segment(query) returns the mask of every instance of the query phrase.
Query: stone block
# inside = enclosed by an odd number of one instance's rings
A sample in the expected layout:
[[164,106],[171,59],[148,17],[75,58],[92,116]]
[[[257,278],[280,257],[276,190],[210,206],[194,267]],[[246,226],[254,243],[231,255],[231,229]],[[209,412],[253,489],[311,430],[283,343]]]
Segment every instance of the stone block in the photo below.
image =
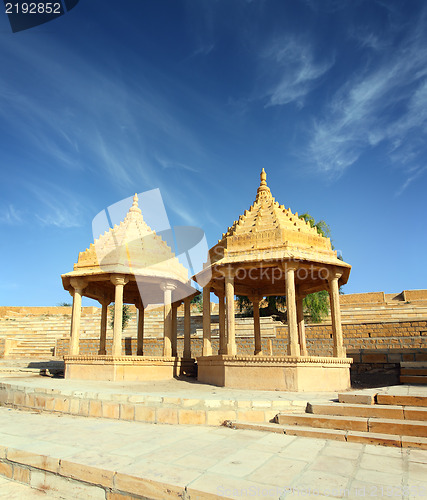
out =
[[119,419],[120,413],[119,403],[109,402],[103,401],[102,404],[102,417],[107,418],[115,419]]
[[148,407],[140,405],[136,405],[135,408],[135,419],[136,421],[147,422],[155,422],[156,418],[156,408],[154,407]]
[[45,410],[53,412],[54,411],[55,403],[55,398],[50,396],[46,396],[45,399],[46,401]]
[[127,420],[134,420],[135,418],[135,406],[131,404],[120,404],[120,419]]
[[15,464],[13,467],[13,480],[18,482],[30,484],[30,470],[26,468],[22,467],[19,466]]
[[222,404],[221,405],[221,400],[205,400],[204,403],[207,408],[221,408]]
[[260,410],[248,410],[246,411],[242,410],[238,410],[237,413],[237,420],[240,422],[244,422],[261,423],[265,422],[265,418],[264,411]]
[[59,467],[59,459],[42,455],[36,453],[10,448],[7,451],[8,460],[12,461],[16,463],[26,465],[40,469],[56,473]]
[[427,450],[427,438],[423,438],[410,436],[402,436],[402,447],[416,448],[420,449]]
[[237,401],[237,408],[251,408],[252,405],[252,401]]
[[182,407],[190,407],[199,405],[201,402],[201,400],[197,399],[182,399]]
[[106,498],[106,500],[136,500],[141,497],[138,497],[134,496],[120,493],[119,492],[115,492],[107,491]]
[[127,475],[128,474],[117,473],[115,477],[115,489],[131,494],[137,495],[138,497],[151,498],[160,498],[180,499],[185,497],[185,493],[184,488],[161,482],[162,481],[153,481],[148,479]]
[[409,436],[427,437],[427,422],[422,422],[407,420],[383,419],[369,419],[369,431],[375,433],[389,434]]
[[76,481],[70,478],[40,471],[32,470],[31,472],[30,485],[34,488],[48,492],[54,498],[63,498],[93,500],[105,500],[105,491],[103,488]]
[[12,478],[13,473],[12,469],[12,465],[2,460],[0,460],[0,475],[10,478]]
[[214,426],[222,425],[226,420],[237,420],[237,412],[233,410],[210,410],[206,412],[206,424]]
[[385,446],[401,447],[401,440],[400,436],[396,435],[388,434],[383,434],[370,432],[347,431],[347,441],[350,442],[365,444],[369,444]]
[[156,417],[156,421],[157,423],[166,424],[178,424],[178,411],[177,409],[167,408],[158,408],[157,410]]
[[113,483],[114,472],[103,469],[81,464],[79,464],[65,460],[61,460],[59,472],[62,476],[70,477],[79,481],[83,481],[92,484],[101,485],[112,489]]
[[89,413],[89,401],[85,399],[82,399],[80,400],[79,415],[87,417]]
[[89,405],[89,416],[92,417],[102,417],[102,402],[98,400],[90,400]]
[[13,400],[13,404],[14,404],[19,407],[24,406],[25,402],[25,393],[23,392],[15,392],[14,395]]
[[34,406],[39,409],[45,409],[46,403],[46,396],[42,395],[36,395],[35,398],[35,404]]
[[69,412],[74,415],[78,415],[79,413],[80,400],[77,398],[72,398],[70,401],[70,405]]
[[206,422],[206,412],[203,410],[188,410],[180,409],[178,412],[178,420],[179,424],[200,425],[204,425]]
[[255,408],[272,408],[272,402],[269,400],[253,400],[252,403],[252,407]]
[[415,407],[411,407],[407,406],[409,407],[404,407],[404,418],[408,420],[427,421],[427,408]]
[[70,400],[67,398],[61,397],[63,398],[55,398],[55,405],[54,407],[55,411],[63,413],[67,413],[69,412],[70,404]]
[[181,403],[181,398],[173,397],[163,397],[163,404],[168,405],[179,406]]

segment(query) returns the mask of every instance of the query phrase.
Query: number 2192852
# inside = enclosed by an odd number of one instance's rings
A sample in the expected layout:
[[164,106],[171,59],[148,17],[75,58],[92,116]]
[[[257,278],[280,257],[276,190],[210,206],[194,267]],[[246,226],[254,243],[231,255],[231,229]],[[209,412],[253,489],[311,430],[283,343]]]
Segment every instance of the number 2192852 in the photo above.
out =
[[61,3],[53,3],[6,3],[5,6],[6,10],[5,11],[6,14],[61,14]]

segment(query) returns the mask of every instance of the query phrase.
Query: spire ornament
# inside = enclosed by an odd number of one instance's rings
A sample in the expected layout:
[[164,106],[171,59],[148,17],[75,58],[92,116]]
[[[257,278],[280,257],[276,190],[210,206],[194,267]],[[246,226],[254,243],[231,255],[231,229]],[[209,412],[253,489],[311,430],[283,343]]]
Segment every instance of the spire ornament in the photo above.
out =
[[130,212],[142,213],[140,208],[138,206],[138,197],[136,192],[133,198],[133,203],[129,211]]
[[262,193],[268,194],[266,193],[271,193],[266,181],[267,175],[264,168],[263,167],[260,176],[260,185],[257,191],[257,200]]

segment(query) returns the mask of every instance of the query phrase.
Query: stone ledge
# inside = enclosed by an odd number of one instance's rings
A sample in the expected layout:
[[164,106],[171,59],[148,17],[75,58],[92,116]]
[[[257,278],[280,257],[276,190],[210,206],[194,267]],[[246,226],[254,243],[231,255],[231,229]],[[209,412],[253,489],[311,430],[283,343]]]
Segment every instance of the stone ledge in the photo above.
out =
[[[298,400],[249,400],[242,402],[238,400],[204,399],[193,399],[162,397],[156,397],[149,395],[138,395],[138,401],[132,401],[136,395],[97,394],[71,391],[66,395],[55,390],[55,397],[43,389],[21,387],[5,383],[0,383],[0,406],[62,414],[99,418],[164,424],[203,425],[221,425],[226,420],[235,420],[244,414],[248,420],[269,423],[281,409],[291,413],[303,413],[307,402]],[[120,398],[111,399],[115,396],[121,396]],[[110,399],[102,398],[109,395]]]

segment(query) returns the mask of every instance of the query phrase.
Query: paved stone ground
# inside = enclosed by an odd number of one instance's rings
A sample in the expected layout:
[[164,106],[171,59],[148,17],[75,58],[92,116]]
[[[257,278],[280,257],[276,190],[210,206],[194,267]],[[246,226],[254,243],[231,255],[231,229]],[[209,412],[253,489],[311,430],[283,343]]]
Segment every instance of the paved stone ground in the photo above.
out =
[[[204,492],[212,498],[224,496],[228,498],[338,498],[427,498],[427,451],[391,448],[296,437],[256,431],[234,430],[222,427],[160,425],[30,412],[0,408],[0,446],[38,453],[80,464],[128,474],[158,482],[185,487],[190,498],[202,498],[199,493]],[[25,486],[0,479],[0,497],[8,498],[58,498],[48,491],[40,494]],[[70,482],[69,490],[63,491],[59,498],[73,499],[96,498]],[[38,486],[38,477],[31,477],[33,486]]]

